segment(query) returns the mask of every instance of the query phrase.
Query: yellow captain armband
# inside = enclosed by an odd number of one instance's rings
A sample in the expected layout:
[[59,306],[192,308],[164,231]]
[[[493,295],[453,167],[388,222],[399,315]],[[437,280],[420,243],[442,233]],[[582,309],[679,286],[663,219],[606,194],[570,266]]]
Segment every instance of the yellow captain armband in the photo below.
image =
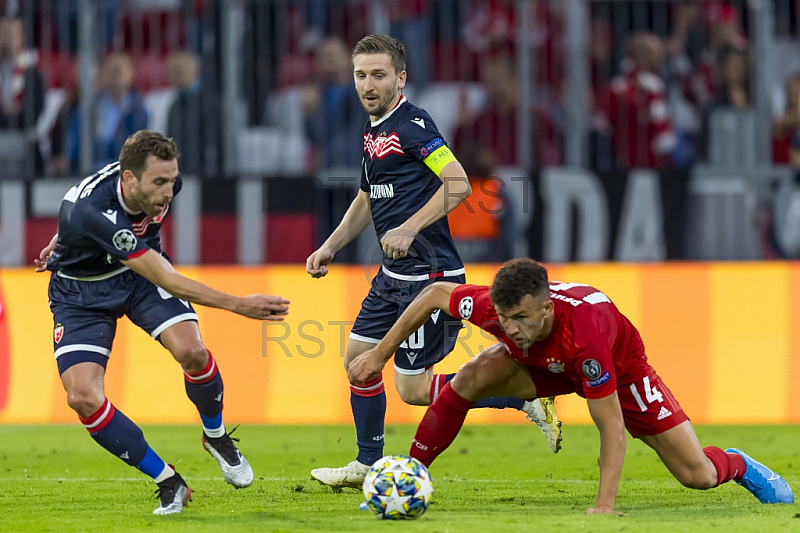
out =
[[447,146],[441,146],[424,158],[423,161],[437,176],[439,176],[443,168],[449,164],[449,163],[457,161],[457,159]]

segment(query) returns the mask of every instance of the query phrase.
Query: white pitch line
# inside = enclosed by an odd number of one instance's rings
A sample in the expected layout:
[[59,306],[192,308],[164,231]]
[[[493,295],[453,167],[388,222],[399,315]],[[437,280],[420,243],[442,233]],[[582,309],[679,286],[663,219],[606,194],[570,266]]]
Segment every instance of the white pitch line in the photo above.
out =
[[[446,478],[437,480],[433,478],[435,483],[457,482],[472,483],[496,483],[539,484],[548,483],[557,484],[561,483],[580,484],[597,484],[599,480],[561,479],[483,479],[461,478]],[[33,477],[26,476],[24,477],[0,477],[0,482],[7,481],[27,481],[64,482],[95,482],[100,481],[123,482],[148,482],[147,478],[137,477]],[[310,479],[293,477],[264,477],[258,476],[255,481],[281,481],[292,482],[315,481]],[[669,480],[660,481],[656,480],[629,480],[624,480],[625,485],[636,484],[655,484],[668,482]],[[222,481],[221,477],[186,477],[191,481]]]
[[[0,477],[0,482],[5,481],[35,481],[58,482],[89,482],[100,481],[123,482],[146,482],[150,481],[145,478],[139,477],[113,477],[109,478],[91,477],[34,477],[26,476],[24,477]],[[190,477],[190,481],[223,481],[223,477]],[[292,478],[270,477],[260,477],[256,480],[273,481],[295,481],[298,479]]]

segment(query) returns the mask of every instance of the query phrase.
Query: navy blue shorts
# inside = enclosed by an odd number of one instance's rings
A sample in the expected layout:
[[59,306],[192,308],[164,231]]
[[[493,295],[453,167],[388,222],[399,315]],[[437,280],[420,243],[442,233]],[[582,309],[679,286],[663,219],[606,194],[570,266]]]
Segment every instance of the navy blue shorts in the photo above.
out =
[[[434,282],[443,281],[462,284],[466,282],[464,274],[421,281],[408,281],[400,280],[387,276],[381,269],[372,281],[372,286],[362,305],[351,332],[350,339],[377,344],[382,339],[413,300],[424,288]],[[463,326],[461,320],[453,317],[444,311],[436,311],[425,324],[399,347],[395,354],[395,370],[403,375],[416,375],[424,373],[426,369],[437,363],[453,350],[460,330]]]
[[125,314],[134,323],[157,340],[162,332],[171,325],[188,320],[198,321],[197,315],[189,303],[174,297],[133,271],[128,270],[107,279],[92,281],[75,280],[52,274],[49,288],[50,307],[54,318],[54,352],[60,374],[73,365],[83,362],[94,362],[105,367],[110,354],[115,333],[117,320]]

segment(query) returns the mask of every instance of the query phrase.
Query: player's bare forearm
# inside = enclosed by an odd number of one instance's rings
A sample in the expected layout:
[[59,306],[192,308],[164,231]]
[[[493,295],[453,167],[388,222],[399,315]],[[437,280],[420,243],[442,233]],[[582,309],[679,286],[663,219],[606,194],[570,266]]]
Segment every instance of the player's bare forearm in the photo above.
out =
[[617,393],[612,394],[604,398],[587,400],[590,413],[600,433],[600,453],[599,457],[600,479],[597,500],[593,512],[613,512],[626,449],[626,441],[624,421]]
[[451,293],[459,285],[451,282],[437,282],[427,287],[417,296],[375,348],[385,362],[389,360],[400,345],[405,340],[425,323],[434,311],[441,310],[448,312]]
[[443,168],[439,177],[444,184],[438,189],[427,203],[399,227],[418,233],[441,218],[445,216],[454,209],[468,197],[472,191],[468,177],[460,163],[453,161]]
[[351,361],[347,369],[349,379],[352,384],[361,383],[380,374],[383,369],[401,343],[424,324],[435,310],[440,309],[447,312],[449,308],[450,295],[457,284],[446,282],[438,282],[426,288],[420,293],[378,344],[372,349],[360,355]]
[[368,227],[372,220],[371,211],[369,203],[369,194],[362,190],[359,190],[358,194],[351,204],[340,223],[323,245],[333,254],[337,252],[352,241]]
[[142,255],[131,260],[122,262],[129,268],[176,297],[201,305],[235,311],[237,297],[223,293],[179,274],[165,258],[151,249]]
[[224,309],[251,318],[266,320],[283,320],[283,316],[288,314],[288,301],[279,297],[264,295],[253,295],[246,297],[240,297],[227,294],[181,275],[173,267],[163,256],[151,249],[136,258],[121,262],[132,270],[168,292],[175,297],[200,305]]
[[55,248],[58,238],[58,232],[52,238],[48,245],[41,250],[39,257],[34,259],[35,268],[35,272],[42,272],[46,271],[47,267],[47,263]]

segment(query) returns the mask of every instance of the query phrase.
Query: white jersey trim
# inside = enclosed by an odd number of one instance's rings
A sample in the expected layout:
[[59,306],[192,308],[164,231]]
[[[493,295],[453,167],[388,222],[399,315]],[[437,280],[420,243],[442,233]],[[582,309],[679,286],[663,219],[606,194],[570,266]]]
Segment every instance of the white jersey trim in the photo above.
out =
[[191,320],[198,321],[198,316],[194,313],[185,313],[174,317],[164,322],[156,328],[155,328],[151,334],[151,336],[154,340],[166,329],[171,326],[180,322],[185,321]]
[[134,211],[129,208],[125,202],[123,196],[121,182],[121,174],[117,180],[117,198],[124,211],[129,214],[134,215],[140,214],[143,211]]
[[75,344],[73,345],[63,346],[59,348],[55,351],[54,355],[56,359],[63,354],[78,351],[84,351],[88,352],[99,353],[109,358],[111,351],[108,349],[103,347],[85,344]]
[[430,279],[443,278],[458,276],[465,274],[465,268],[456,269],[456,270],[443,271],[439,273],[432,274],[412,275],[405,275],[392,272],[384,266],[381,266],[382,270],[384,274],[395,279],[406,281],[425,281]]
[[95,276],[83,277],[75,277],[67,275],[58,270],[56,273],[57,275],[64,278],[69,279],[81,281],[99,281],[111,278],[128,270],[130,267],[124,266],[116,270],[103,274]]
[[406,102],[405,96],[401,94],[401,97],[398,102],[396,106],[377,121],[374,122],[370,121],[371,127],[375,127],[381,124],[385,121],[395,112],[399,109],[402,104]]
[[399,367],[395,364],[394,367],[396,372],[400,374],[409,376],[422,374],[426,372],[426,368],[412,370],[408,369],[403,369]]
[[380,341],[380,339],[376,339],[363,336],[356,334],[351,332],[349,336],[350,339],[366,343],[374,344],[378,344]]

